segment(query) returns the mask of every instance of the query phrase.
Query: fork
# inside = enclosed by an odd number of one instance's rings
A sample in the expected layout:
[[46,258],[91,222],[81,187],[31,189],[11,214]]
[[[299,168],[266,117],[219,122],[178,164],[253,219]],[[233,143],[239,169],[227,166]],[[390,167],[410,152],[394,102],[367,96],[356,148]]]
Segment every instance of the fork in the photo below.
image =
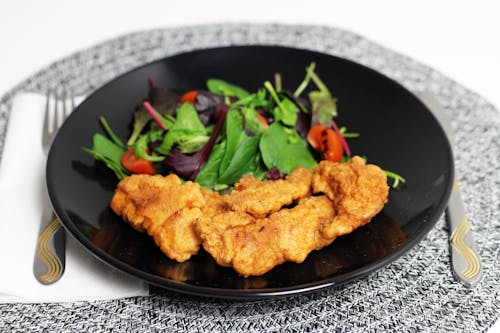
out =
[[[65,267],[65,231],[60,222],[55,215],[53,211],[49,200],[48,195],[44,195],[44,202],[41,220],[40,230],[38,236],[33,267],[33,272],[37,280],[41,283],[46,285],[54,283],[63,275]],[[74,99],[72,95],[60,90],[56,90],[47,92],[45,116],[42,135],[42,148],[46,157],[57,131],[64,121],[74,108]]]

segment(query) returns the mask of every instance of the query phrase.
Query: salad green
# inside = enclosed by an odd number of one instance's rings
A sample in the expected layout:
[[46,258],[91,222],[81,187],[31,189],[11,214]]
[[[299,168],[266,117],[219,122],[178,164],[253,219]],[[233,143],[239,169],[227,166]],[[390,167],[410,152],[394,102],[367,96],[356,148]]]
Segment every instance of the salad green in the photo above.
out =
[[[261,88],[253,92],[223,80],[214,78],[207,80],[206,89],[189,91],[179,95],[157,86],[150,77],[149,82],[150,87],[147,99],[134,110],[133,116],[132,131],[125,144],[112,130],[105,118],[99,118],[106,136],[99,133],[94,134],[92,148],[83,150],[93,155],[95,159],[102,162],[121,179],[133,173],[164,174],[173,172],[185,180],[192,180],[207,188],[218,190],[230,187],[244,175],[250,174],[259,179],[274,179],[282,177],[300,166],[310,169],[314,168],[321,157],[339,162],[348,160],[351,154],[346,138],[357,137],[357,133],[346,133],[345,127],[338,128],[334,120],[337,115],[337,101],[315,71],[315,63],[311,63],[306,69],[305,77],[294,93],[282,89],[280,74],[276,75],[274,84],[267,80]],[[405,181],[401,176],[388,171],[387,175],[394,180],[393,186]],[[313,84],[313,89],[305,92]]]

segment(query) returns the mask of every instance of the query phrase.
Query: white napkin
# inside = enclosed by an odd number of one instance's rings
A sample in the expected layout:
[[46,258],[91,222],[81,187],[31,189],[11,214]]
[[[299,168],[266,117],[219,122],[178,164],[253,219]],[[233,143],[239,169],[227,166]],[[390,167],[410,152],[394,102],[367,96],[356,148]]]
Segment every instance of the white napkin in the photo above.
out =
[[83,301],[112,299],[150,294],[148,286],[143,282],[111,268],[90,255],[81,245],[68,234],[66,242],[66,266],[64,274],[56,283],[46,286],[39,283],[35,278],[32,271],[35,248],[42,210],[42,196],[46,192],[44,179],[46,159],[42,151],[41,140],[45,103],[45,97],[37,94],[20,94],[14,98],[0,164],[0,302],[26,302],[33,303]]

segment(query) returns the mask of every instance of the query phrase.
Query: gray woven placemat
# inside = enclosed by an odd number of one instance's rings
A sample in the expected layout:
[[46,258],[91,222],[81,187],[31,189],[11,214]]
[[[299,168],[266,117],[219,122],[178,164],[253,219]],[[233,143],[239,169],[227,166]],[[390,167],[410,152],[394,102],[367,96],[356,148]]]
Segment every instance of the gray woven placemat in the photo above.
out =
[[224,24],[152,30],[127,35],[74,54],[56,62],[27,79],[2,96],[0,103],[0,153],[2,146],[12,96],[21,91],[45,92],[50,86],[61,84],[69,86],[78,94],[87,94],[118,75],[136,66],[171,54],[196,48],[244,44],[276,44],[311,49],[348,58],[376,69],[415,91],[428,90],[436,94],[452,117],[456,138],[456,174],[461,182],[466,206],[484,265],[484,279],[475,289],[467,289],[455,281],[450,270],[446,225],[443,218],[422,242],[408,253],[382,270],[354,283],[312,294],[276,300],[241,302],[191,297],[154,288],[150,297],[139,297],[108,301],[61,304],[0,304],[0,331],[81,331],[85,332],[110,331],[224,332],[255,331],[282,332],[330,331],[366,332],[385,331],[403,332],[430,331],[434,332],[467,331],[473,332],[486,331],[497,319],[500,313],[498,254],[499,219],[500,113],[481,97],[432,69],[349,32],[329,27],[272,25]]

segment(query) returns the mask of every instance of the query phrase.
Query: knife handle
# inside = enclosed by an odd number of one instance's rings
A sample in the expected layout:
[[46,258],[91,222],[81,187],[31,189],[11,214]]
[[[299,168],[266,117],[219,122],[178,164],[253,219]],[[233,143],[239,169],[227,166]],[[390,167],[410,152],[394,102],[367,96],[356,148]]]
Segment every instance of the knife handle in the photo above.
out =
[[65,231],[60,222],[52,213],[50,219],[43,225],[37,241],[33,270],[35,276],[38,281],[43,284],[51,284],[57,281],[63,274],[65,267]]
[[450,243],[452,250],[452,265],[456,276],[468,287],[472,287],[480,281],[482,274],[482,268],[468,220],[464,210],[463,203],[461,196],[460,187],[457,181],[455,181],[450,198],[447,210],[450,229],[451,230]]

